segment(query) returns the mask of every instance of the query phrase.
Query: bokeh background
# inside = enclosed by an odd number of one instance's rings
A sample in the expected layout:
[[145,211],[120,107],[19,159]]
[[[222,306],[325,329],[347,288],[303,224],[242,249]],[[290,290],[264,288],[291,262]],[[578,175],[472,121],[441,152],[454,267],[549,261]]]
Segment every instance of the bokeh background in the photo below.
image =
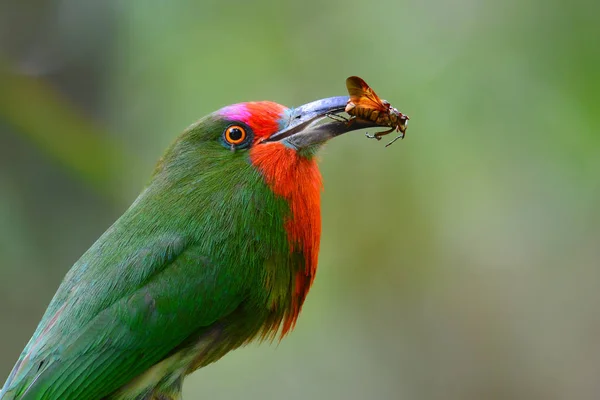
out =
[[333,140],[321,153],[324,179],[323,234],[319,273],[296,330],[280,345],[251,345],[186,379],[185,399],[597,399],[600,395],[600,135],[600,45],[599,2],[529,0],[322,1],[281,2],[259,1],[25,0],[0,3],[0,382],[5,379],[67,270],[136,197],[164,148],[191,122],[224,105],[241,101],[270,99],[290,106],[345,93],[345,77],[361,75],[378,93],[412,117],[406,140],[387,148],[358,132]]

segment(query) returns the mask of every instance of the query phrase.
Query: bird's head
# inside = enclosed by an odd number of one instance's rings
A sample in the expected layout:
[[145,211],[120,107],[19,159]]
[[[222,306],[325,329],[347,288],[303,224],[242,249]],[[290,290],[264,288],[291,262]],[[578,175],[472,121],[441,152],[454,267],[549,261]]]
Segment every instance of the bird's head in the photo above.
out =
[[170,177],[171,182],[179,181],[178,177],[189,175],[200,177],[211,172],[230,172],[235,175],[235,166],[238,171],[245,170],[242,165],[249,165],[260,171],[270,186],[278,185],[298,186],[302,184],[303,180],[292,182],[285,172],[295,167],[297,163],[309,163],[315,167],[313,156],[321,145],[332,138],[347,132],[376,125],[363,121],[354,121],[350,124],[340,116],[322,123],[329,116],[343,112],[349,97],[344,95],[315,101],[296,108],[289,108],[273,102],[267,101],[241,103],[227,106],[201,119],[189,127],[171,146],[160,161],[155,172],[155,176],[167,173]]

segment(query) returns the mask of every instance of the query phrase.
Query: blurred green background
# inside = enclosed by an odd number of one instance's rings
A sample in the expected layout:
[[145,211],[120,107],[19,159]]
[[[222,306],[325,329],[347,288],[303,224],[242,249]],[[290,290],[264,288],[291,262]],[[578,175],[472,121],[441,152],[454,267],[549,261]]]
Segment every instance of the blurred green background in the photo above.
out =
[[253,345],[237,351],[185,380],[185,399],[594,399],[600,397],[600,212],[600,112],[600,3],[531,0],[481,1],[325,1],[279,2],[257,1],[25,0],[0,3],[0,379],[3,383],[67,270],[136,197],[164,148],[192,121],[229,103],[267,99],[291,106],[328,96],[345,95],[345,77],[359,74],[382,96],[412,118],[406,139],[387,148],[357,132],[332,141],[321,153],[324,179],[322,248],[319,273],[295,332],[278,345]]

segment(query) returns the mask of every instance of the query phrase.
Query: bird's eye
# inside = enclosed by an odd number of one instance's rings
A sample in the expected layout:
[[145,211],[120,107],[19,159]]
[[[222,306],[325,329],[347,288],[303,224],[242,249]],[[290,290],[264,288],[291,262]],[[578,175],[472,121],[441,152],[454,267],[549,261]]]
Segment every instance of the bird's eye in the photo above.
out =
[[227,143],[231,145],[238,145],[242,143],[246,140],[247,136],[246,130],[244,127],[237,125],[232,125],[227,128],[224,133],[224,138]]

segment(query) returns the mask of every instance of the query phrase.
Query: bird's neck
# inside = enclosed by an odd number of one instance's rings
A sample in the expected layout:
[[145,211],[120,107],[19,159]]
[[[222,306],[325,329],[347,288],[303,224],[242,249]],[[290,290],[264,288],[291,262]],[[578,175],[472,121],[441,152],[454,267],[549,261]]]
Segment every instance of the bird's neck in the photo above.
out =
[[317,266],[321,229],[320,194],[322,187],[322,179],[316,161],[314,157],[300,154],[296,151],[279,143],[255,146],[250,152],[250,158],[252,163],[262,174],[267,184],[276,195],[285,199],[289,205],[290,213],[285,223],[290,251],[303,253],[305,263],[305,267],[297,272],[294,285],[294,291],[292,301],[292,311],[288,318],[283,322],[282,335],[286,334],[294,325],[303,303],[313,281]]

